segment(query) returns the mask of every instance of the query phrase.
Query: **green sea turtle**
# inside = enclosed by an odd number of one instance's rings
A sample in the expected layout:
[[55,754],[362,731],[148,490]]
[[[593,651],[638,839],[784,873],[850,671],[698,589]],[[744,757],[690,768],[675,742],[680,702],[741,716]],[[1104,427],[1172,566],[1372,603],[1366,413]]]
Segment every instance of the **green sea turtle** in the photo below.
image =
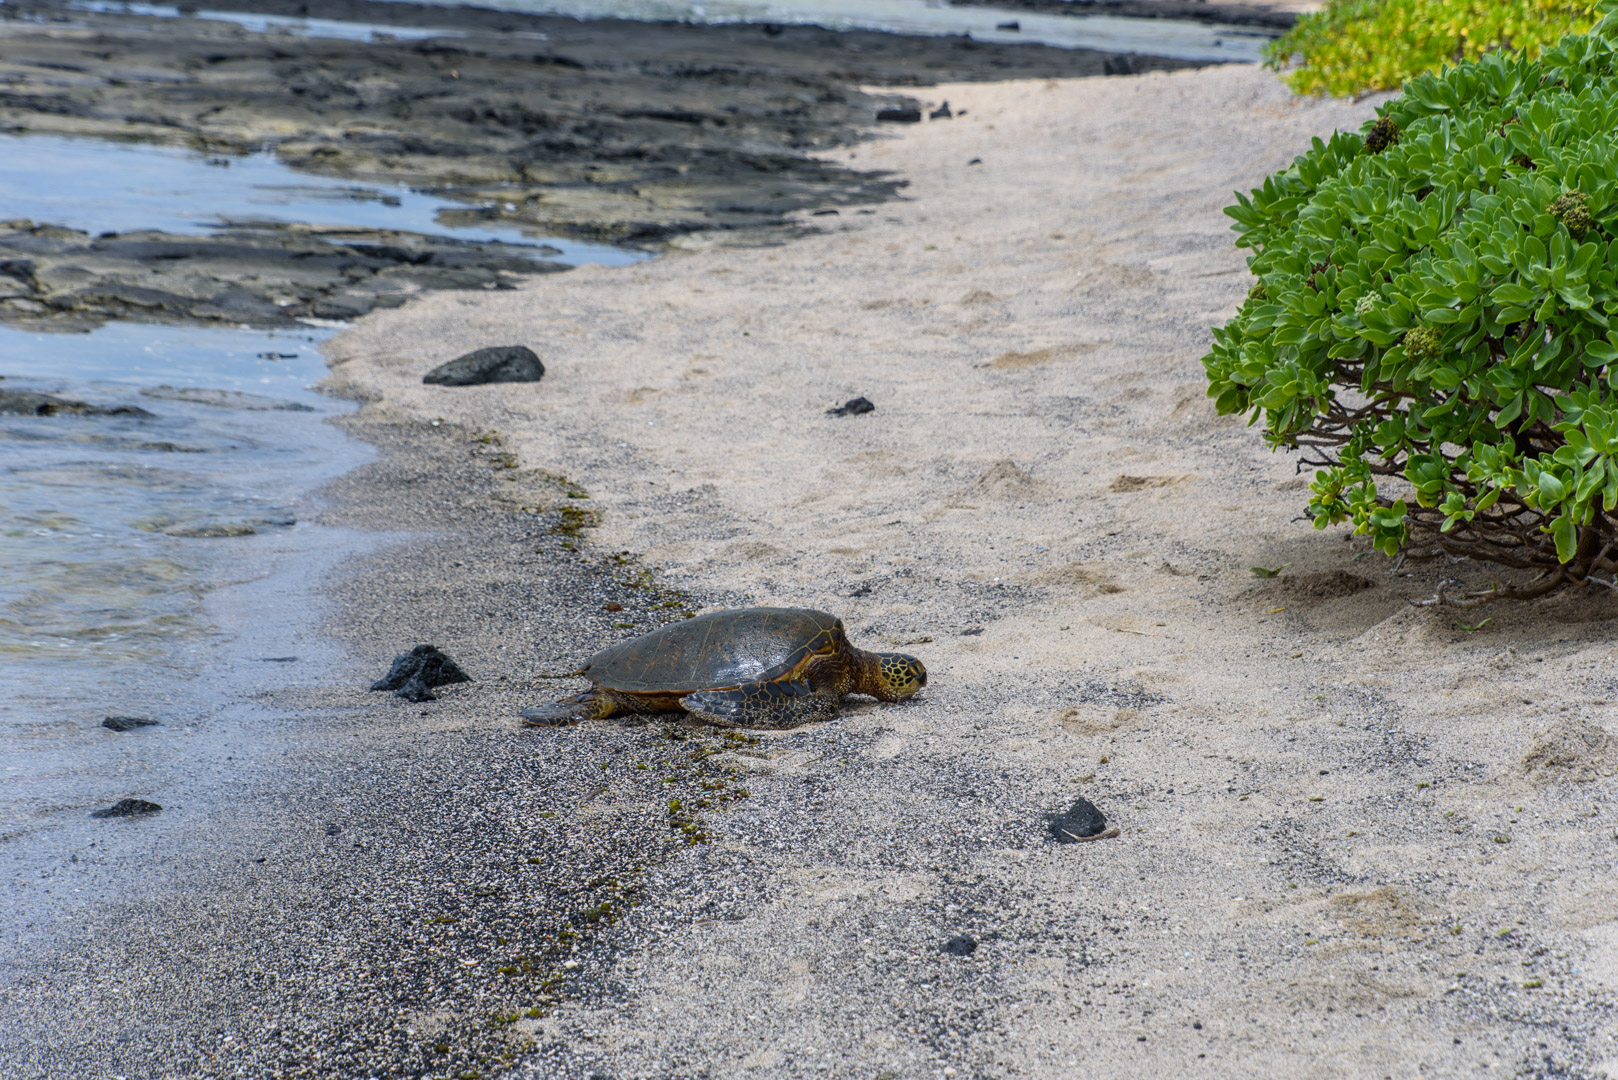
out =
[[788,728],[834,717],[842,695],[859,692],[888,702],[906,699],[926,684],[926,670],[916,658],[898,653],[868,653],[851,645],[840,618],[822,611],[788,608],[746,608],[711,613],[672,624],[596,653],[577,674],[590,679],[594,687],[574,697],[522,711],[523,722],[532,726],[555,726],[628,714],[685,712],[709,723],[729,727]]

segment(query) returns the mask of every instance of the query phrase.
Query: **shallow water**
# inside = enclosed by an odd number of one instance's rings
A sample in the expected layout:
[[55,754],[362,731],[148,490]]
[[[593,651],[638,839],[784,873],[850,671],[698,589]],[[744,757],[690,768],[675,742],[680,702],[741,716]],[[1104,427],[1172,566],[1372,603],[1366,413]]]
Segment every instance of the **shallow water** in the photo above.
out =
[[[326,332],[297,335],[114,324],[88,335],[39,334],[0,328],[0,389],[36,391],[105,406],[133,406],[153,416],[0,416],[0,590],[0,660],[24,665],[76,699],[90,673],[152,663],[184,671],[172,650],[205,642],[212,632],[196,613],[198,593],[261,571],[246,566],[239,550],[258,534],[298,528],[303,493],[367,459],[368,453],[322,420],[350,407],[306,388],[326,373],[315,344]],[[0,699],[0,722],[24,722],[39,713],[39,696],[28,692]],[[160,387],[219,389],[232,396],[173,393]]]
[[623,265],[647,256],[610,246],[529,234],[518,228],[480,223],[450,226],[440,223],[439,212],[468,209],[468,204],[453,202],[397,185],[362,184],[298,172],[266,153],[240,157],[205,155],[181,148],[58,136],[0,134],[0,218],[24,218],[82,229],[93,234],[156,228],[182,234],[206,234],[225,222],[268,221],[399,230],[520,246],[533,257],[573,264]]
[[[0,415],[0,833],[11,880],[0,892],[0,973],[26,941],[51,923],[42,915],[120,891],[120,876],[58,896],[50,884],[73,852],[93,848],[141,863],[150,836],[167,834],[182,820],[156,822],[157,831],[92,820],[89,812],[131,796],[151,801],[191,822],[229,804],[242,776],[259,765],[275,714],[255,703],[257,693],[287,684],[317,685],[336,676],[342,656],[320,633],[322,580],[341,562],[378,544],[379,537],[313,523],[318,485],[374,458],[373,450],[326,421],[354,406],[310,389],[327,371],[318,347],[330,329],[291,333],[111,324],[89,334],[45,334],[0,327],[0,391],[31,390],[103,406],[134,405],[150,416]],[[119,734],[101,725],[109,715],[149,717],[159,725]]]

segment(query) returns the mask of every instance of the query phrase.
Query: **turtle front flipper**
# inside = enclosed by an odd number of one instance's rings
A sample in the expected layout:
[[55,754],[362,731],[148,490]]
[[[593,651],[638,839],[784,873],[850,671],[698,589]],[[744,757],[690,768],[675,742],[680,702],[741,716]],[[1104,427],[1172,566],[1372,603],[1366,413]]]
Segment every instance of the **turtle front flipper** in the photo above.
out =
[[608,696],[596,690],[589,690],[570,698],[523,710],[520,714],[524,725],[537,727],[568,726],[589,719],[607,719],[623,712],[619,705]]
[[812,722],[830,720],[836,715],[838,706],[837,696],[813,689],[808,683],[799,681],[773,681],[745,685],[732,690],[698,691],[685,695],[680,703],[686,711],[701,720],[718,726],[786,729]]

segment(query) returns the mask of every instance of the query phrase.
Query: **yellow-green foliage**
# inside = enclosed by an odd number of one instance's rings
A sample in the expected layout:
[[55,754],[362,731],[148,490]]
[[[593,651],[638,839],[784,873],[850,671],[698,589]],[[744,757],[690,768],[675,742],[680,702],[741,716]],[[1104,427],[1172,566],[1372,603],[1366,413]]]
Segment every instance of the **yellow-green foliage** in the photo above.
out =
[[1295,58],[1299,64],[1286,77],[1293,91],[1347,96],[1367,91],[1398,88],[1407,78],[1504,48],[1532,58],[1567,34],[1585,32],[1595,23],[1598,0],[1330,0],[1324,11],[1302,16],[1292,30],[1269,47],[1270,62],[1277,67]]

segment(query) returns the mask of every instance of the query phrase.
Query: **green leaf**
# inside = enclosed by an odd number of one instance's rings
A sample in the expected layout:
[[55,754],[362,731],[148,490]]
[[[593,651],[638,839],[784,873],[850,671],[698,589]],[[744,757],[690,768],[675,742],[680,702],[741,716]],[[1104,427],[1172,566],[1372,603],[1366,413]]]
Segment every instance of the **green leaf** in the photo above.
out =
[[1576,552],[1577,542],[1576,528],[1572,519],[1564,514],[1556,520],[1552,528],[1558,558],[1560,562],[1564,564],[1570,561]]

